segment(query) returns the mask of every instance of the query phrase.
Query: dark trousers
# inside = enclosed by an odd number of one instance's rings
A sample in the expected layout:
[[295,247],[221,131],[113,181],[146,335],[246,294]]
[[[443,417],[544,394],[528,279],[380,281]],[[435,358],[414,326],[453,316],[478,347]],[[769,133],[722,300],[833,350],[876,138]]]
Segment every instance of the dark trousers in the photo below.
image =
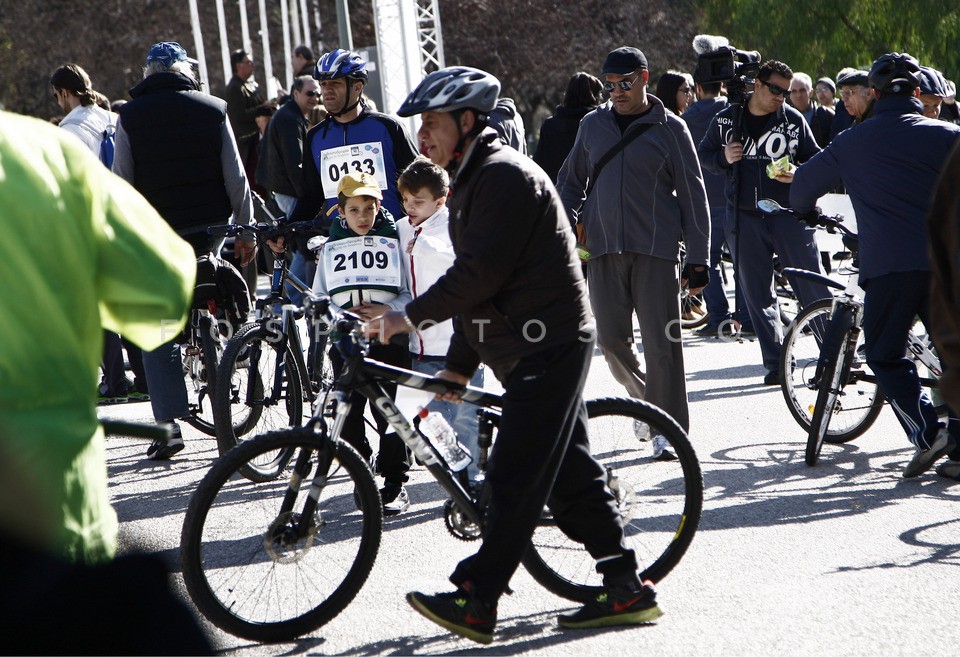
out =
[[142,353],[140,348],[115,333],[104,331],[103,368],[104,380],[108,395],[125,395],[130,386],[125,374],[123,355],[122,349],[126,350],[135,379],[132,387],[138,392],[147,393],[148,387],[142,361]]
[[[918,315],[925,326],[930,327],[929,307],[931,274],[925,270],[893,273],[869,279],[865,285],[865,300],[863,325],[867,363],[877,377],[881,389],[888,399],[911,443],[922,449],[928,449],[937,436],[940,423],[930,397],[921,387],[914,361],[906,356],[906,337]],[[951,433],[955,438],[960,437],[960,425],[952,416],[950,424]],[[958,447],[953,457],[960,456]]]
[[[786,215],[767,216],[741,209],[739,213],[739,223],[734,226],[734,212],[730,207],[725,225],[727,244],[734,258],[738,286],[742,289],[744,301],[758,339],[764,367],[770,372],[778,372],[783,333],[783,328],[774,282],[773,255],[777,253],[783,266],[805,269],[823,274],[814,230],[796,219]],[[789,281],[803,309],[820,299],[833,297],[828,286],[790,276]]]
[[[388,423],[378,414],[374,414],[377,430],[380,437],[380,444],[376,464],[376,473],[383,475],[386,484],[402,484],[408,480],[407,472],[410,466],[407,449],[401,438],[394,432],[386,433],[389,427]],[[366,425],[364,416],[367,400],[360,392],[353,392],[350,397],[351,408],[341,433],[342,438],[356,449],[365,460],[369,461],[374,452],[366,436]],[[388,364],[410,369],[410,355],[407,345],[387,344],[376,344],[371,347],[369,357]],[[342,356],[334,345],[329,352],[335,377],[339,377],[344,364]],[[380,383],[391,399],[396,397],[396,384]]]
[[603,467],[591,456],[587,432],[587,415],[582,393],[594,347],[593,340],[551,347],[521,360],[508,378],[498,433],[491,452],[486,479],[491,495],[482,545],[476,554],[459,563],[450,580],[459,586],[470,580],[476,595],[484,601],[495,605],[523,557],[545,504],[549,506],[560,528],[566,535],[584,544],[594,559],[604,558],[598,569],[607,583],[635,580],[637,567],[633,552],[625,548],[619,514],[612,494],[605,485],[606,476]]

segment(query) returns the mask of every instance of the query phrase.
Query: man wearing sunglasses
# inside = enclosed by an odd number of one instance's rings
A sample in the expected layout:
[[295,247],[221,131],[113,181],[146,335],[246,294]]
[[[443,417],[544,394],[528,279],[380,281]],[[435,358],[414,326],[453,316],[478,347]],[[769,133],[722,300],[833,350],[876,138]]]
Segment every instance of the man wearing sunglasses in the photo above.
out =
[[286,216],[291,213],[303,191],[302,172],[303,145],[306,141],[308,126],[307,116],[319,103],[319,85],[310,75],[303,75],[294,79],[290,98],[272,117],[263,138],[256,174],[257,183],[273,194],[278,206]]
[[[765,216],[756,209],[757,199],[771,198],[788,208],[789,186],[794,174],[786,172],[771,180],[765,169],[769,163],[787,156],[793,165],[804,162],[820,151],[813,134],[802,114],[785,103],[794,73],[786,64],[771,59],[761,65],[752,93],[744,104],[738,126],[734,126],[735,107],[726,108],[714,117],[698,149],[706,171],[726,174],[727,214],[725,232],[747,308],[761,349],[765,385],[778,385],[780,381],[779,363],[783,332],[773,280],[773,260],[775,252],[784,266],[801,268],[822,273],[820,256],[812,228],[788,216]],[[791,284],[803,306],[832,295],[825,285],[791,278]],[[739,179],[738,190],[732,183]]]
[[[598,342],[613,375],[629,394],[662,407],[687,431],[689,424],[682,345],[679,333],[679,297],[681,281],[689,280],[690,293],[698,293],[708,282],[710,219],[700,166],[690,132],[681,118],[666,110],[662,101],[647,92],[649,72],[645,55],[634,47],[620,47],[607,55],[600,76],[610,100],[582,118],[574,146],[559,172],[557,187],[571,220],[583,225],[586,246],[591,255],[586,268],[591,304],[597,322]],[[646,374],[641,370],[634,344],[631,315],[638,317],[645,356]],[[653,437],[654,458],[672,458],[663,451],[662,437]],[[679,242],[686,243],[687,264],[681,273],[679,265]],[[605,158],[609,161],[598,171],[597,164]]]

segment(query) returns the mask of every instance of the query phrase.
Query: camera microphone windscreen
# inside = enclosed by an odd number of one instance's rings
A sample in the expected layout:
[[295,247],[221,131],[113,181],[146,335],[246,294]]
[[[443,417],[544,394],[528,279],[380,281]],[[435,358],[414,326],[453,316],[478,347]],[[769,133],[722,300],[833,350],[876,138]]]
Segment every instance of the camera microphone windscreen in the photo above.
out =
[[727,38],[722,36],[716,36],[704,34],[695,35],[692,45],[695,52],[699,55],[708,54],[716,51],[722,48],[729,46],[729,42]]

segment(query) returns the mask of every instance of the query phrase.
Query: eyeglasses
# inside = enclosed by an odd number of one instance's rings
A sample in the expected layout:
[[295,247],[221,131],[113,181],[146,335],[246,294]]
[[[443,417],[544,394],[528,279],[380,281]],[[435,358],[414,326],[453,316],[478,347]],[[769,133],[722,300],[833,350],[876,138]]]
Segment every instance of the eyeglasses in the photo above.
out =
[[843,100],[846,100],[852,97],[854,93],[859,91],[859,88],[847,87],[841,90],[840,95]]
[[313,97],[322,95],[321,94],[321,92],[313,90],[307,90],[303,92],[303,93],[309,97]]
[[761,83],[765,85],[774,95],[781,95],[785,97],[789,96],[790,92],[790,89],[785,89],[776,84],[769,82],[761,80]]
[[624,91],[630,91],[643,73],[641,72],[632,80],[622,80],[615,83],[603,82],[603,89],[606,93],[610,93],[617,87]]
[[677,91],[682,92],[685,94],[692,94],[693,92],[690,87],[680,87]]

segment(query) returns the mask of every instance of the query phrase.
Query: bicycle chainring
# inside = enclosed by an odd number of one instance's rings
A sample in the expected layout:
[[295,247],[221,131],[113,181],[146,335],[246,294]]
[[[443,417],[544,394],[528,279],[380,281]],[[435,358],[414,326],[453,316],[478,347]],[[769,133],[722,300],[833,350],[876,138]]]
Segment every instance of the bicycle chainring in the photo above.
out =
[[481,538],[481,527],[469,519],[459,508],[452,499],[448,499],[444,505],[444,519],[445,525],[448,531],[454,538],[464,541],[474,541]]

